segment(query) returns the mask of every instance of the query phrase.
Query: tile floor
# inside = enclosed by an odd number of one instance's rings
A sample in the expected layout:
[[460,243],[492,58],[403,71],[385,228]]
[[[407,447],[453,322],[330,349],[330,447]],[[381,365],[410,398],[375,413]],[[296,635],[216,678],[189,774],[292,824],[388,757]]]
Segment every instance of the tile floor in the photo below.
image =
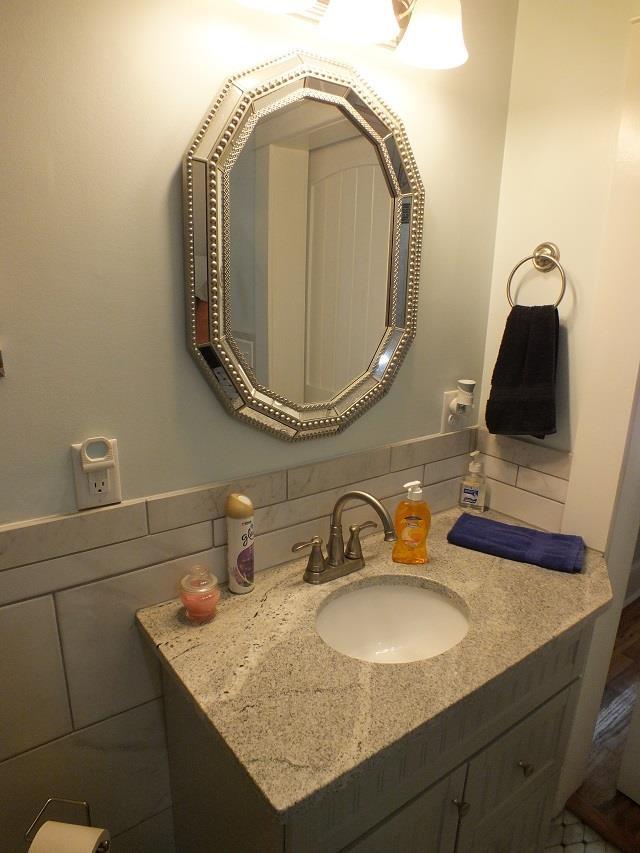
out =
[[566,810],[553,820],[545,853],[620,853],[617,848],[604,841],[595,831],[581,822],[578,817]]

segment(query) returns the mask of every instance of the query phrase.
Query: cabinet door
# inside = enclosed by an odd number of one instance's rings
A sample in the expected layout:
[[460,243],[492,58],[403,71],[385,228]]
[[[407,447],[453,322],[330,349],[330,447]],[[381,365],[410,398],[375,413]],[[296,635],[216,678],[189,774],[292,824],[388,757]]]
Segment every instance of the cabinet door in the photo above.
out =
[[[515,801],[511,800],[479,824],[471,823],[471,811],[469,815],[469,823],[459,841],[457,852],[468,851],[474,853],[540,853],[544,848],[549,829],[553,797],[557,780],[557,772],[550,771],[538,778],[536,786],[532,789],[526,788]],[[461,827],[465,826],[465,820],[461,819]]]
[[453,800],[462,801],[466,771],[466,765],[458,768],[379,824],[363,836],[344,849],[343,853],[390,853],[395,850],[404,853],[453,853],[455,846],[458,818],[458,809]]
[[[520,851],[519,847],[479,846],[488,836],[488,827],[493,826],[500,815],[514,815],[513,820],[517,822],[519,813],[523,822],[527,819],[523,807],[514,812],[514,803],[528,804],[528,798],[535,794],[538,805],[544,801],[545,793],[555,780],[557,754],[565,720],[569,690],[565,690],[554,697],[486,748],[470,761],[465,796],[469,809],[468,813],[461,821],[458,844],[459,853],[467,851],[496,850]],[[515,824],[508,832],[516,832]],[[521,853],[530,848],[523,847]]]

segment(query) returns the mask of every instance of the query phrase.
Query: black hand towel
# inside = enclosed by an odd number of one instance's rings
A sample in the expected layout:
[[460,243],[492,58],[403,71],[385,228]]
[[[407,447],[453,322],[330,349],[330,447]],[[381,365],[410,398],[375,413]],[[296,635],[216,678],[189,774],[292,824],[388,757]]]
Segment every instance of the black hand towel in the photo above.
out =
[[486,423],[490,434],[521,435],[529,434],[539,438],[556,432],[555,384],[559,329],[558,310],[552,305],[538,306],[514,306],[509,315],[492,378],[492,386],[486,410]]

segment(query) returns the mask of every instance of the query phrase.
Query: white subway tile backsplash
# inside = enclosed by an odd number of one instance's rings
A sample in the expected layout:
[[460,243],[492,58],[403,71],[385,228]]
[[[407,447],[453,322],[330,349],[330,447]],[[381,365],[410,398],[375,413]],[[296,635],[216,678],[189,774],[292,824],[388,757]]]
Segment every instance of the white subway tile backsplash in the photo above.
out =
[[467,453],[470,449],[471,435],[471,430],[463,430],[454,433],[438,434],[418,439],[413,439],[391,446],[391,470],[395,471],[412,467]]
[[424,467],[423,481],[425,485],[432,484],[458,477],[461,478],[468,469],[470,459],[468,454],[464,454],[446,459],[428,463]]
[[[379,476],[390,472],[390,447],[380,447],[373,449],[291,469],[288,472],[288,498],[292,499],[336,488],[351,483]],[[409,465],[401,467],[412,467]]]
[[560,530],[564,508],[563,504],[494,480],[489,480],[489,508],[524,521],[534,526],[555,532]]
[[0,572],[0,605],[26,599],[101,579],[211,548],[213,543],[213,530],[211,522],[202,523],[176,529],[66,556]]
[[481,458],[483,464],[485,476],[491,479],[497,480],[509,485],[515,485],[517,480],[518,466],[510,462],[494,457],[482,453]]
[[[121,714],[32,750],[0,764],[0,802],[3,803],[1,849],[13,853],[26,853],[29,844],[23,840],[25,831],[45,801],[52,796],[89,801],[91,807],[93,824],[99,826],[108,826],[113,836],[117,836],[170,807],[168,763],[166,753],[162,703],[157,700]],[[131,848],[125,853],[137,853],[136,848]],[[29,713],[34,708],[30,702]]]
[[568,485],[568,481],[557,477],[527,468],[519,467],[516,484],[518,488],[537,494],[562,503],[566,501]]
[[315,535],[320,536],[326,544],[328,538],[329,526],[328,515],[324,517],[258,536],[255,542],[255,570],[259,571],[304,556],[309,552],[293,554],[291,550],[294,543],[302,541],[308,541]]
[[179,579],[196,563],[208,565],[218,577],[224,578],[226,573],[224,549],[212,549],[207,551],[55,594],[74,722],[76,727],[85,726],[161,695],[157,664],[141,640],[135,622],[135,612],[139,608],[177,597]]
[[147,525],[145,500],[124,502],[118,505],[61,516],[0,526],[0,570],[79,552],[146,535]]
[[[255,519],[256,532],[260,534],[283,528],[309,520],[330,514],[337,499],[347,491],[354,490],[365,490],[379,499],[399,493],[404,483],[408,481],[422,478],[423,472],[421,466],[411,469],[349,484],[342,487],[262,508],[256,510]],[[225,544],[227,540],[226,529],[226,519],[222,518],[214,522],[214,540],[216,545]]]
[[154,533],[220,517],[224,514],[224,508],[227,495],[234,491],[250,494],[256,508],[286,500],[286,472],[278,471],[228,482],[211,484],[204,486],[150,497],[147,501],[149,524],[149,532]]
[[453,507],[457,505],[459,497],[460,483],[460,478],[440,482],[429,486],[423,492],[433,514]]
[[484,453],[525,467],[534,469],[564,479],[569,479],[571,463],[571,457],[569,453],[510,437],[489,434],[486,430],[480,429],[478,433],[478,448]]
[[72,726],[53,601],[50,596],[0,608],[0,692],[2,696],[0,703],[0,761],[11,756],[63,735],[71,730]]

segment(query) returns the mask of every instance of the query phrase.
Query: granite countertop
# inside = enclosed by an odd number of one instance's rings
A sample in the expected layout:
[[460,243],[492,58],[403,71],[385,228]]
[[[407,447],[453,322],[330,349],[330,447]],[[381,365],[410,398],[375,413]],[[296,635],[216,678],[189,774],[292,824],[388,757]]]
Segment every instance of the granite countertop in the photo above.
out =
[[[163,663],[181,682],[278,813],[286,812],[490,681],[569,629],[602,611],[612,597],[605,560],[600,553],[588,550],[583,573],[570,575],[510,561],[450,545],[445,536],[460,513],[459,508],[434,515],[429,540],[430,562],[424,566],[403,566],[391,562],[391,546],[378,534],[364,539],[363,548],[367,564],[363,570],[323,585],[313,586],[302,581],[306,557],[257,574],[255,592],[242,597],[223,592],[215,620],[197,628],[185,622],[179,600],[140,610],[137,620]],[[404,664],[367,663],[344,656],[327,646],[314,629],[314,618],[321,601],[341,588],[371,577],[393,574],[420,576],[447,588],[466,602],[471,628],[461,643],[435,658]],[[490,511],[490,517],[512,521]]]

